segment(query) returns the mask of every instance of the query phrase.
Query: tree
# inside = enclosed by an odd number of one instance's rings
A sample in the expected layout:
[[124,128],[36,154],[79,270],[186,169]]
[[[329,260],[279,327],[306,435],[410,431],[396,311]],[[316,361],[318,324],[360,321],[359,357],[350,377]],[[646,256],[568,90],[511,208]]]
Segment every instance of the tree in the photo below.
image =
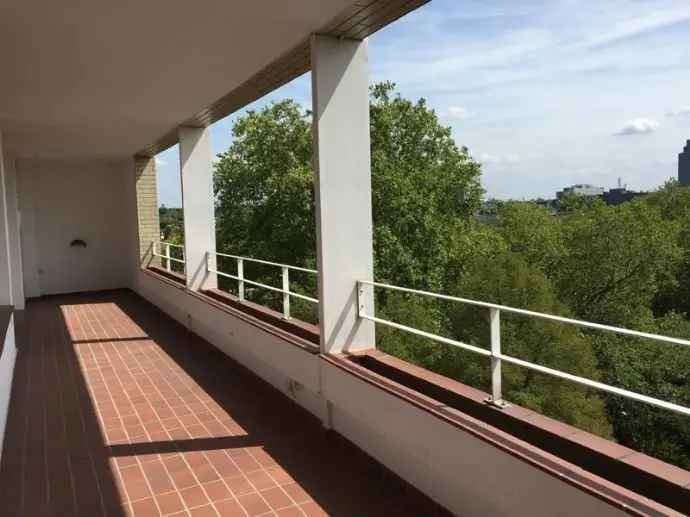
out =
[[[376,277],[382,281],[394,281],[403,285],[441,289],[450,261],[458,261],[449,245],[479,206],[482,191],[479,181],[480,167],[464,148],[458,148],[451,135],[451,130],[440,125],[436,115],[423,100],[413,103],[395,94],[393,83],[382,83],[371,87],[372,193]],[[257,111],[251,111],[237,121],[233,130],[233,142],[228,151],[219,155],[215,167],[216,211],[219,249],[235,254],[250,255],[285,263],[313,265],[315,261],[314,178],[312,167],[312,144],[310,119],[293,100],[284,100]]]
[[639,199],[622,205],[609,207],[598,204],[589,209],[579,211],[564,220],[565,252],[564,259],[558,269],[557,285],[562,299],[580,318],[592,321],[635,328],[645,324],[653,318],[650,307],[655,294],[661,286],[673,282],[673,275],[681,255],[677,242],[677,226],[661,217],[660,211]]
[[423,98],[415,103],[394,94],[394,83],[386,82],[373,86],[371,98],[372,183],[376,277],[383,282],[393,282],[412,287],[436,290],[442,289],[447,267],[454,259],[449,241],[479,208],[482,194],[480,183],[480,165],[471,158],[466,148],[459,148],[452,137],[451,130],[441,125],[434,111],[429,108]]
[[667,182],[656,192],[647,197],[646,202],[659,210],[664,220],[677,224],[678,232],[678,237],[677,241],[681,249],[682,257],[675,271],[675,282],[665,284],[656,294],[653,304],[655,314],[662,315],[672,312],[690,314],[690,188],[682,186],[675,179]]
[[[690,331],[686,319],[680,314],[668,311],[683,305],[667,294],[666,316],[656,320],[653,308],[655,303],[659,304],[660,293],[673,293],[678,285],[679,266],[683,257],[681,228],[677,220],[686,210],[682,194],[670,187],[663,192],[615,207],[607,207],[600,204],[579,211],[563,220],[566,252],[558,273],[558,285],[562,298],[580,318],[649,332],[669,333],[688,338]],[[690,351],[669,345],[593,331],[588,332],[606,383],[632,391],[687,405],[689,401],[687,371]],[[684,418],[670,412],[607,394],[605,398],[616,438],[622,443],[680,465],[688,465],[687,446],[690,427]]]
[[[684,346],[610,335],[593,336],[605,382],[625,389],[689,407],[690,403],[690,383],[687,378],[690,367],[690,349]],[[687,416],[621,397],[609,395],[606,399],[616,438],[622,443],[637,450],[688,469],[690,465],[690,423]],[[690,322],[681,314],[669,313],[644,330],[667,336],[688,339],[690,335]]]
[[512,252],[518,253],[525,257],[528,262],[539,267],[549,276],[553,274],[562,258],[565,250],[561,221],[552,216],[546,208],[541,207],[534,203],[524,202],[507,202],[500,207],[497,212],[498,220],[498,230]]
[[[184,231],[183,208],[169,208],[163,205],[159,209],[159,219],[161,238],[164,242],[171,244],[180,245],[184,245]],[[183,258],[183,249],[174,245],[169,248],[170,256],[179,260]],[[170,264],[171,270],[182,274],[184,273],[184,264],[171,259]],[[158,251],[164,253],[168,250],[162,249]],[[162,265],[167,265],[164,260]]]
[[601,197],[597,196],[589,196],[571,193],[567,193],[557,200],[555,206],[558,211],[562,213],[573,213],[591,208],[595,206],[605,206],[605,205]]
[[[546,313],[568,316],[570,311],[557,299],[556,291],[542,271],[517,253],[509,252],[490,261],[480,262],[459,280],[454,290],[457,296]],[[595,380],[600,378],[595,355],[590,342],[576,327],[502,312],[501,317],[501,340],[504,353],[537,364],[564,371]],[[517,366],[505,364],[503,368],[503,393],[507,400],[606,437],[612,434],[602,399],[585,388]],[[464,304],[452,304],[448,310],[450,331],[458,340],[487,349],[490,342],[488,309]],[[490,389],[490,372],[488,359],[469,352],[454,350],[443,358],[443,364],[437,365],[448,375],[486,390]]]
[[[561,200],[557,218],[535,203],[493,202],[484,208],[493,215],[490,225],[474,219],[481,206],[480,166],[454,139],[423,99],[415,102],[399,97],[392,82],[372,86],[370,99],[375,276],[380,281],[578,318],[688,338],[690,334],[690,191],[672,182],[646,198],[609,208],[598,198],[568,197]],[[215,175],[218,246],[220,251],[310,267],[315,265],[314,181],[310,115],[288,99],[248,113],[234,124],[232,146],[217,159]],[[502,314],[502,340],[505,353],[543,365],[689,406],[689,351],[585,330],[557,323]],[[683,417],[621,398],[592,392],[580,386],[505,363],[503,393],[508,400],[652,454],[688,468],[688,425]],[[383,317],[437,334],[448,335],[477,346],[489,347],[488,310],[377,290],[377,312]],[[484,357],[388,328],[378,327],[377,344],[383,350],[465,383],[489,390],[489,361]],[[280,286],[280,271],[262,266],[246,266],[245,275]],[[315,296],[314,277],[292,277],[291,288]],[[314,307],[293,301],[296,316],[314,322]],[[260,290],[250,294],[261,303],[280,305],[280,297]],[[235,270],[232,260],[219,269]]]
[[[436,334],[443,333],[442,324],[443,316],[439,306],[429,299],[395,292],[386,297],[377,315],[390,321],[403,323],[408,326]],[[439,372],[438,365],[443,362],[444,348],[434,341],[385,326],[377,327],[377,348],[389,354]]]
[[291,100],[284,100],[257,111],[251,111],[237,120],[233,128],[233,141],[227,152],[219,154],[215,166],[216,215],[218,249],[224,252],[239,255],[247,255],[293,265],[313,265],[315,248],[314,195],[313,183],[311,123],[297,103]]
[[172,243],[181,244],[184,240],[184,225],[182,208],[169,208],[163,205],[159,209],[160,231],[164,241]]

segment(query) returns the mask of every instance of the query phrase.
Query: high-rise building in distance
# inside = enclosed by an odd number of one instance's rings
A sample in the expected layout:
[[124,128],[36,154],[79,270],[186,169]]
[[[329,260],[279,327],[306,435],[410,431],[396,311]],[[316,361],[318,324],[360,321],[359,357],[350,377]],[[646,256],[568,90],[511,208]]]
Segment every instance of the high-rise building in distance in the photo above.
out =
[[687,140],[685,147],[682,153],[679,154],[678,167],[678,180],[681,185],[686,186],[690,186],[690,140]]

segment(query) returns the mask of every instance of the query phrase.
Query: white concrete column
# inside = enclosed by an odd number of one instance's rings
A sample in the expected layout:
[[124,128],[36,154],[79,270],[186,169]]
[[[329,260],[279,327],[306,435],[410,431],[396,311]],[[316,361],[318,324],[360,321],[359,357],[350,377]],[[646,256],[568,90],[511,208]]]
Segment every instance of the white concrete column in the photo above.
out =
[[180,149],[180,168],[181,174],[185,240],[185,265],[187,288],[193,290],[208,289],[217,287],[217,279],[214,273],[208,274],[206,268],[206,253],[211,252],[209,263],[215,270],[215,252],[216,248],[213,185],[212,151],[210,139],[210,132],[208,128],[181,127],[178,130]]
[[[315,151],[317,248],[321,349],[323,353],[335,353],[375,347],[374,323],[357,318],[357,280],[373,280],[373,254],[368,62],[366,41],[343,40],[321,36],[313,36],[311,44],[314,147]],[[365,292],[367,312],[373,314],[372,292],[368,288]]]
[[0,305],[13,305],[14,303],[12,284],[12,274],[10,248],[8,212],[7,200],[8,194],[6,186],[5,155],[3,147],[2,134],[0,131]]

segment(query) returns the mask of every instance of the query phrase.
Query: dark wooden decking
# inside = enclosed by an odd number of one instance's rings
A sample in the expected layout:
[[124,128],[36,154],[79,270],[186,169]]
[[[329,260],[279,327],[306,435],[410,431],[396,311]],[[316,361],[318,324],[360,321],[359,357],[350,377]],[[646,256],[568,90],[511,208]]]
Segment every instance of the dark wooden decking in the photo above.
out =
[[0,514],[4,516],[156,516],[160,515],[199,516],[310,516],[314,515],[379,516],[430,515],[429,503],[342,438],[325,431],[313,416],[128,290],[104,293],[60,296],[30,302],[24,315],[0,475]]

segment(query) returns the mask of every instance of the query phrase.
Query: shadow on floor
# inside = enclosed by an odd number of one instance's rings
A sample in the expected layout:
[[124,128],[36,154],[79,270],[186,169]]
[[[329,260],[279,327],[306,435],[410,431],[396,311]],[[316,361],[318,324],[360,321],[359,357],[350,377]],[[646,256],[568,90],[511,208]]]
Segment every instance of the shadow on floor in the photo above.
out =
[[[117,459],[186,452],[260,448],[300,486],[326,514],[339,516],[422,515],[444,515],[443,511],[337,434],[326,432],[316,418],[266,383],[132,292],[123,291],[51,297],[29,303],[25,317],[25,331],[20,343],[0,476],[2,514],[31,516],[100,515],[124,516],[120,489],[113,473],[113,466]],[[125,348],[143,341],[170,359],[244,430],[244,434],[233,436],[122,442],[107,442],[90,396],[84,367],[74,347],[101,343]],[[129,337],[110,335],[76,338],[83,318],[66,321],[64,306],[87,307],[106,303],[140,330]]]

